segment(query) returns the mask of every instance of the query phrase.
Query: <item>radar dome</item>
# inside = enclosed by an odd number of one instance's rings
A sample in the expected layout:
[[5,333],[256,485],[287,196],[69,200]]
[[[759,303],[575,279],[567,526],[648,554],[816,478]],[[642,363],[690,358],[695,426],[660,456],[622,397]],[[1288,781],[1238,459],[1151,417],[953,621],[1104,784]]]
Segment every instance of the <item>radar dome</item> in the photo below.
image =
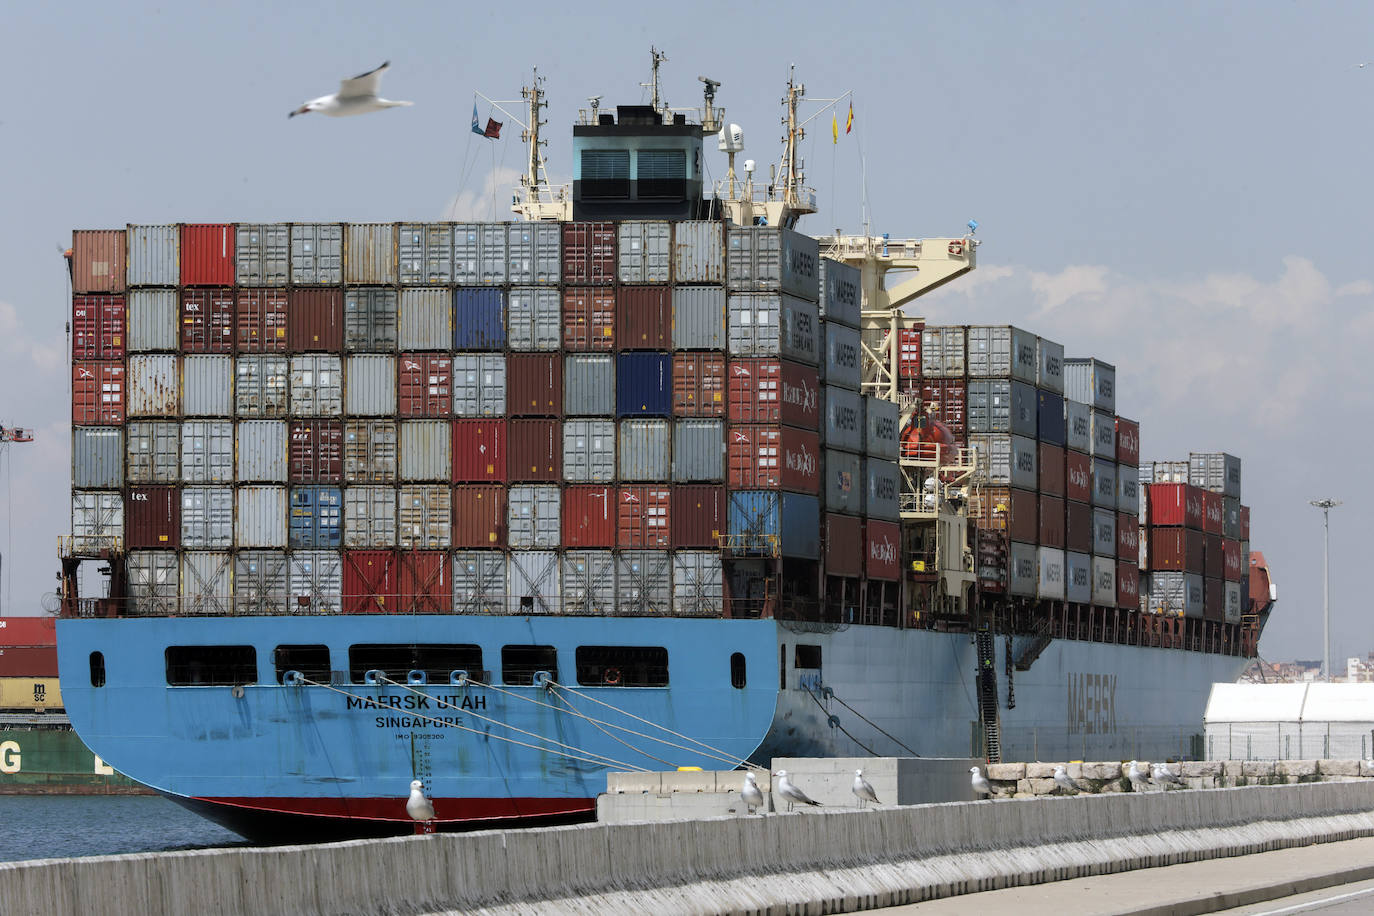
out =
[[730,153],[737,153],[744,149],[742,128],[737,124],[732,123],[722,128],[718,135],[718,147],[719,151]]

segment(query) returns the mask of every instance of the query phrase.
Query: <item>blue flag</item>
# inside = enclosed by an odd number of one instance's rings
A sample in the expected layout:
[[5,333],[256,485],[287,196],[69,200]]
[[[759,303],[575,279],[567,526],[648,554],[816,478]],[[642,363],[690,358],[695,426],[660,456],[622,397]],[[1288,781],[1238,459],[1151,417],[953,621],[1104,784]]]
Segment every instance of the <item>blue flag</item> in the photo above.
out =
[[471,124],[471,128],[472,132],[480,136],[486,136],[486,132],[481,125],[480,127],[476,103],[474,101],[474,105]]

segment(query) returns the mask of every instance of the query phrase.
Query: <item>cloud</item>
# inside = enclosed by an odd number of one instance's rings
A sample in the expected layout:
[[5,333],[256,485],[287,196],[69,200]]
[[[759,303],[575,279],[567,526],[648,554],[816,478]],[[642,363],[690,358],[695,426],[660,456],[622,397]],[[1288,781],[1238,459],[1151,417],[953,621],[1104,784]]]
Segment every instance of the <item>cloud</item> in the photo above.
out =
[[[465,187],[457,194],[449,198],[444,208],[443,219],[456,221],[507,220],[516,218],[511,210],[512,196],[521,193],[520,180],[524,173],[522,169],[503,166],[497,166],[478,182],[476,190],[471,188],[472,181],[464,181]],[[570,181],[555,175],[549,179],[555,188],[561,185],[570,185]]]
[[0,300],[0,352],[7,364],[26,363],[43,372],[59,371],[66,363],[66,348],[56,327],[46,340],[39,340],[26,330],[18,308],[10,302]]

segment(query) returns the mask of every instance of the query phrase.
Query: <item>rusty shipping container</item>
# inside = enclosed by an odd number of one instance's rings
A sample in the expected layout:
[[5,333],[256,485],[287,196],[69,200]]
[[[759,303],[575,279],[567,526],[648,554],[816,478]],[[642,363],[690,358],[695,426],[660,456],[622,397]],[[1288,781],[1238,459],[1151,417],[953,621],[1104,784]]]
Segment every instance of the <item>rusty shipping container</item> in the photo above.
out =
[[702,352],[676,352],[672,358],[672,381],[673,415],[677,417],[721,417],[725,416],[727,370],[725,357],[722,353]]
[[73,232],[71,267],[72,289],[74,293],[112,293],[123,292],[126,288],[126,253],[127,239],[125,230],[78,230]]
[[617,500],[617,544],[621,547],[666,548],[671,546],[671,488],[664,486],[626,486],[620,488]]
[[563,408],[563,360],[559,354],[522,354],[509,354],[507,359],[508,411],[510,416],[558,417]]
[[448,417],[452,411],[453,392],[452,387],[452,359],[446,355],[419,353],[403,353],[398,358],[398,414],[402,417],[418,417],[435,418]]
[[670,507],[670,521],[671,543],[678,548],[718,548],[720,535],[726,532],[727,519],[725,513],[726,506],[725,489],[721,486],[689,485],[679,485],[672,488]]
[[396,613],[399,609],[397,597],[397,578],[398,554],[391,550],[346,550],[342,552],[342,600],[341,611],[345,614],[363,614]]
[[723,223],[713,220],[676,221],[673,226],[673,281],[679,284],[710,284],[719,285],[724,282],[724,252]]
[[670,347],[671,313],[669,289],[665,287],[643,286],[623,286],[618,289],[615,312],[616,322],[616,347],[622,350],[666,350]]
[[288,340],[287,316],[289,297],[287,291],[280,289],[239,289],[236,294],[235,315],[236,332],[235,336],[237,353],[282,353],[287,350]]
[[73,359],[118,359],[124,357],[126,344],[126,317],[125,296],[119,295],[86,294],[73,296],[71,332],[72,350],[71,355]]
[[507,449],[506,445],[508,421],[504,419],[458,419],[452,423],[452,479],[456,482],[474,482],[505,481],[507,477]]
[[505,486],[486,484],[480,485],[466,484],[454,488],[452,493],[453,523],[452,543],[455,548],[504,548],[507,544],[507,491]]
[[343,449],[344,435],[342,422],[337,420],[307,419],[290,421],[288,440],[288,472],[289,482],[295,484],[337,484],[343,481]]
[[344,283],[349,284],[371,284],[388,285],[397,282],[397,261],[393,223],[352,223],[346,225],[344,231]]
[[125,368],[122,363],[113,361],[76,361],[72,369],[72,425],[122,425],[125,420]]
[[615,344],[616,310],[617,303],[615,287],[564,287],[562,294],[562,337],[564,349],[575,351],[611,351]]
[[567,222],[562,225],[562,270],[564,282],[570,285],[607,285],[615,283],[617,274],[618,234],[615,222]]
[[450,563],[446,551],[399,551],[398,597],[401,613],[428,614],[449,613],[453,606],[453,592]]
[[183,224],[181,228],[180,245],[181,286],[233,286],[236,278],[235,227],[231,224]]
[[617,511],[619,491],[616,487],[604,486],[577,485],[566,487],[563,492],[563,504],[561,517],[562,531],[562,546],[567,548],[604,547],[615,547],[617,535]]
[[559,482],[562,478],[562,437],[561,421],[538,419],[511,419],[507,425],[507,480],[514,482]]

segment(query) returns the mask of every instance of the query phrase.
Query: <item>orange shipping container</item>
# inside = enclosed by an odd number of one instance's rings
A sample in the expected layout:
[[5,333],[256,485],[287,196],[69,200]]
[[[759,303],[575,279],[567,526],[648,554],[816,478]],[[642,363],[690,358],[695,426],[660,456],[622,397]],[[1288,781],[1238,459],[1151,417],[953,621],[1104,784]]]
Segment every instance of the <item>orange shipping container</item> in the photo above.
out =
[[453,514],[453,546],[458,549],[471,548],[503,548],[507,543],[506,488],[502,485],[477,485],[467,484],[455,487],[452,500]]
[[451,566],[446,552],[403,550],[398,552],[399,559],[398,580],[398,598],[401,612],[428,614],[450,613],[453,608],[453,595],[451,577]]
[[615,340],[615,326],[616,296],[614,287],[565,287],[562,301],[563,341],[565,349],[572,351],[609,351],[613,349]]
[[73,364],[72,419],[74,425],[122,425],[125,419],[125,368],[122,362],[106,361],[79,361]]
[[396,613],[398,609],[396,578],[397,556],[396,551],[344,550],[342,554],[342,612],[348,614]]
[[71,271],[73,293],[123,292],[126,288],[126,230],[78,230],[73,232]]
[[461,419],[454,421],[452,442],[453,480],[459,482],[505,481],[507,476],[506,455],[506,443],[507,423],[506,419]]
[[236,336],[238,353],[276,353],[285,352],[287,348],[287,315],[288,301],[286,289],[240,289],[237,294],[237,327]]
[[669,487],[633,486],[620,488],[617,513],[617,541],[620,547],[665,548],[670,547],[670,512],[671,492]]
[[234,224],[183,224],[181,228],[180,251],[181,286],[233,286],[236,280],[235,238],[236,232]]
[[673,355],[672,372],[673,414],[680,417],[723,417],[725,412],[726,362],[723,354],[710,352],[678,352]]
[[570,548],[614,547],[617,535],[617,505],[618,491],[613,486],[567,486],[564,491],[561,518],[563,547]]

